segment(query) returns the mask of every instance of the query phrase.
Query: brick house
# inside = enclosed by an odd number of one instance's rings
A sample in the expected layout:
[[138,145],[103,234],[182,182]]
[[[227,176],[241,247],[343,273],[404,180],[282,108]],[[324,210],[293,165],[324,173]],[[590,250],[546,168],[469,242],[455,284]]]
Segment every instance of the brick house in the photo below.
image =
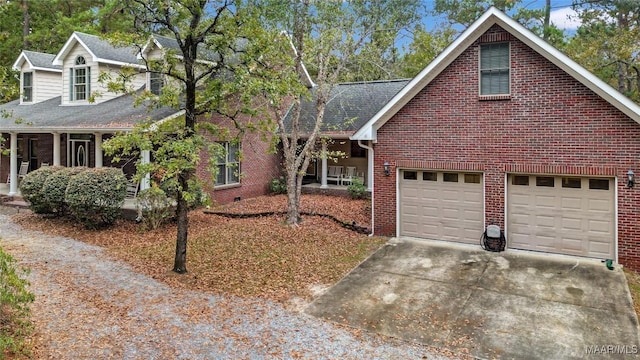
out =
[[478,244],[487,225],[495,224],[505,233],[507,248],[614,260],[640,271],[640,187],[629,181],[630,172],[640,173],[640,107],[497,9],[491,8],[465,31],[373,117],[352,136],[350,140],[369,141],[374,151],[373,229],[375,234],[412,237]]
[[[144,106],[134,106],[135,96],[111,93],[98,79],[101,73],[116,75],[124,66],[135,69],[132,84],[139,92],[147,90],[155,94],[160,92],[166,79],[146,70],[142,57],[162,56],[164,50],[177,48],[176,40],[154,35],[141,52],[135,47],[115,47],[105,40],[93,35],[74,32],[58,54],[46,54],[23,50],[13,66],[20,74],[21,96],[19,100],[0,105],[0,133],[6,141],[4,145],[10,149],[10,156],[0,155],[0,183],[9,183],[8,195],[15,195],[18,190],[18,170],[21,163],[28,163],[28,170],[32,171],[43,165],[82,166],[94,167],[109,166],[122,167],[124,172],[130,174],[134,171],[133,160],[126,164],[113,164],[102,153],[101,143],[118,132],[129,131],[139,122],[148,120],[161,121],[182,116],[183,111],[166,107],[150,111]],[[229,151],[224,159],[218,159],[219,175],[213,180],[203,167],[197,171],[214,200],[220,203],[232,201],[236,198],[265,194],[270,180],[278,174],[278,156],[267,152],[268,145],[258,135],[249,133],[241,137],[240,146],[244,155],[241,162],[237,156],[238,147],[226,142],[220,142]],[[223,124],[224,120],[213,116],[204,120]],[[152,155],[144,152],[140,155],[143,161],[152,160]],[[141,188],[148,187],[148,182],[142,181]]]

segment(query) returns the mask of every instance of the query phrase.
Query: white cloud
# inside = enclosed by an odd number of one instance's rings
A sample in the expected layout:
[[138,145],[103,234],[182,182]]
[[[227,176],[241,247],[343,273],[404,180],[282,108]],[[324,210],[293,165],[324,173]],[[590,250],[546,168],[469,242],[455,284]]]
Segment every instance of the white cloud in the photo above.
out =
[[554,24],[559,28],[565,30],[575,30],[582,24],[576,12],[569,7],[553,10],[550,14],[550,22]]

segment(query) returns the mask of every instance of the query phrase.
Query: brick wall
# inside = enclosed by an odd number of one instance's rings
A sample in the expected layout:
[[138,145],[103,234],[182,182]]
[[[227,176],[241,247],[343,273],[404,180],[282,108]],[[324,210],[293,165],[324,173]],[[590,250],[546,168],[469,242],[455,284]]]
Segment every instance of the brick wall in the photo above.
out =
[[[201,154],[201,166],[198,167],[197,172],[198,176],[205,182],[207,191],[210,195],[212,200],[219,204],[224,204],[232,202],[236,198],[240,197],[242,199],[268,194],[270,181],[280,175],[280,156],[278,155],[269,153],[270,142],[264,140],[259,132],[247,132],[241,136],[241,147],[242,157],[240,165],[241,169],[241,175],[240,184],[227,186],[213,187],[214,181],[211,174],[206,170],[206,166],[208,159],[208,155],[204,150]],[[208,121],[230,129],[230,134],[225,139],[230,139],[238,135],[238,133],[230,122],[218,116],[212,116]],[[220,139],[209,135],[208,141],[216,141]]]
[[[396,235],[396,168],[414,164],[418,168],[464,170],[475,169],[484,171],[486,209],[485,218],[487,224],[494,223],[504,228],[505,224],[505,173],[512,172],[618,176],[618,204],[619,262],[640,271],[640,186],[630,189],[626,187],[626,171],[631,168],[640,175],[640,126],[560,69],[495,25],[455,60],[424,89],[378,131],[378,142],[375,146],[375,234]],[[511,95],[501,100],[488,100],[479,98],[478,47],[480,41],[510,41],[511,47]],[[386,160],[392,165],[391,177],[384,176],[382,163]]]

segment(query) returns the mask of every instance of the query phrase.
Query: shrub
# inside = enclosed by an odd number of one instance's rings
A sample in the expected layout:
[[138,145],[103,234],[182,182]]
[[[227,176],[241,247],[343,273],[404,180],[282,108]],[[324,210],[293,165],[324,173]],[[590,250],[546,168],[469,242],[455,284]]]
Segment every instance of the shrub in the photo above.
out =
[[65,201],[65,193],[70,179],[79,173],[86,170],[86,167],[66,167],[55,172],[48,177],[44,183],[42,190],[44,200],[53,212],[60,216],[66,215],[67,207]]
[[43,186],[48,177],[63,168],[59,166],[48,166],[46,167],[42,167],[27,174],[20,183],[20,191],[23,198],[30,203],[30,208],[34,213],[41,214],[48,214],[53,212],[53,211],[43,196]]
[[287,187],[286,180],[285,178],[281,176],[282,177],[272,179],[269,185],[270,191],[273,194],[283,194],[287,193]]
[[112,168],[96,168],[94,169],[88,169],[72,177],[69,181],[65,195],[65,199],[71,216],[87,228],[94,229],[109,225],[122,216],[121,208],[124,203],[126,195],[127,179],[120,169]]
[[167,219],[173,214],[172,204],[173,202],[171,198],[168,198],[165,192],[157,186],[152,186],[152,187],[141,191],[136,198],[139,217],[146,229],[156,229]]
[[367,193],[366,188],[362,182],[357,178],[354,178],[350,184],[349,186],[348,184],[347,190],[352,198],[355,199],[360,199],[365,197]]
[[18,354],[30,355],[24,341],[26,336],[28,336],[32,329],[29,319],[30,312],[29,305],[35,299],[34,295],[27,290],[29,283],[25,278],[28,274],[28,270],[15,267],[15,260],[0,248],[0,359],[5,355]]

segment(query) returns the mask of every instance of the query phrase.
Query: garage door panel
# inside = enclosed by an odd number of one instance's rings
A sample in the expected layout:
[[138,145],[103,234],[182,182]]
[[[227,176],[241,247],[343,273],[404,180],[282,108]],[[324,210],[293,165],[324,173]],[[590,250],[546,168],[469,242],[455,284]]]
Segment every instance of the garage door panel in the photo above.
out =
[[591,211],[609,212],[613,211],[612,205],[610,201],[607,200],[609,199],[588,199],[587,203],[588,205],[588,209]]
[[563,209],[571,209],[578,210],[582,209],[583,205],[583,198],[581,197],[569,197],[563,196],[561,200],[561,204]]
[[510,247],[524,249],[602,258],[614,258],[615,224],[614,191],[612,186],[609,190],[589,189],[589,178],[582,179],[580,188],[562,187],[562,177],[556,175],[553,187],[536,186],[536,181],[529,181],[529,185],[514,185],[509,175],[507,189],[507,201],[508,243]]
[[[400,198],[400,235],[405,235],[433,239],[446,240],[469,243],[477,243],[483,229],[484,218],[483,209],[483,188],[481,183],[464,183],[464,173],[458,174],[458,182],[444,182],[442,172],[438,173],[437,181],[424,181],[422,172],[418,170],[417,179],[412,181],[401,179],[399,184]],[[419,207],[418,219],[406,218],[415,212],[412,207]],[[416,233],[414,225],[410,230],[406,221],[419,224]]]

